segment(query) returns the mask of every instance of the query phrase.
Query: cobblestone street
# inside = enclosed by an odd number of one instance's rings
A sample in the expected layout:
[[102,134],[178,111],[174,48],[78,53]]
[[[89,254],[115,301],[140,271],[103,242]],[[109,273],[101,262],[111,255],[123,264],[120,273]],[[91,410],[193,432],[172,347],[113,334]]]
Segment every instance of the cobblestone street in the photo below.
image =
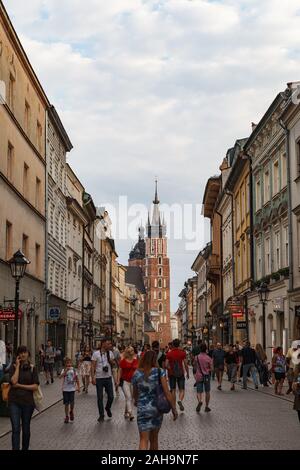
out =
[[[300,428],[296,412],[292,408],[292,403],[291,399],[275,397],[261,390],[257,391],[250,389],[246,391],[239,388],[234,392],[229,391],[229,383],[225,380],[222,391],[217,391],[215,381],[212,386],[211,414],[202,412],[198,415],[195,411],[196,403],[196,394],[193,388],[194,380],[190,379],[188,383],[188,391],[184,402],[185,406],[185,412],[180,414],[177,421],[173,422],[171,415],[164,418],[163,425],[160,434],[160,450],[179,450],[238,449],[300,449]],[[137,423],[125,421],[123,417],[124,409],[124,400],[121,392],[120,397],[115,400],[113,407],[113,418],[100,424],[96,421],[98,417],[95,388],[91,387],[89,395],[81,394],[76,396],[75,423],[63,424],[64,414],[62,402],[53,406],[43,413],[33,419],[31,427],[31,450],[86,450],[133,450],[137,448],[138,442]],[[0,450],[10,449],[11,433],[0,439]]]

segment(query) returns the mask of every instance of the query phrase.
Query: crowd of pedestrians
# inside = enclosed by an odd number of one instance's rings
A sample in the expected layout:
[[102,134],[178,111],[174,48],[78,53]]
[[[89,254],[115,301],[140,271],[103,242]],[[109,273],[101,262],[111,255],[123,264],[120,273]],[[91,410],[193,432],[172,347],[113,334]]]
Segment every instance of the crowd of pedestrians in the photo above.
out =
[[[60,377],[64,408],[64,423],[74,422],[75,416],[75,392],[80,393],[80,377],[82,382],[82,391],[87,395],[91,382],[96,388],[99,424],[105,420],[105,414],[111,420],[113,399],[121,390],[124,396],[124,419],[133,422],[136,414],[140,440],[139,449],[158,450],[158,438],[164,415],[172,411],[174,421],[178,418],[177,406],[182,413],[185,409],[184,405],[186,381],[190,376],[190,365],[192,365],[196,391],[196,413],[201,413],[202,407],[205,413],[211,412],[210,403],[211,381],[217,380],[217,390],[222,392],[225,373],[227,377],[230,391],[234,392],[239,381],[246,390],[251,377],[256,390],[260,386],[267,387],[274,384],[275,395],[283,395],[283,382],[287,379],[289,387],[286,393],[294,393],[294,408],[297,412],[300,424],[300,340],[294,341],[285,356],[281,347],[276,348],[269,365],[266,353],[259,343],[254,349],[246,340],[242,346],[238,343],[222,347],[221,342],[208,348],[206,342],[198,341],[191,352],[181,347],[180,340],[175,340],[162,350],[158,341],[144,345],[143,351],[133,345],[116,347],[109,339],[104,339],[99,348],[93,351],[87,346],[77,353],[75,363],[68,357],[63,360],[62,348],[55,349],[49,339],[45,348],[41,346],[39,367],[44,369],[46,386],[54,381],[54,369]],[[10,389],[7,397],[9,405],[12,428],[12,449],[20,449],[20,435],[22,426],[22,449],[28,449],[30,438],[30,422],[35,406],[35,394],[39,386],[39,378],[38,369],[31,364],[30,353],[25,345],[18,349],[15,361],[10,356],[10,364],[6,369],[9,376]]]

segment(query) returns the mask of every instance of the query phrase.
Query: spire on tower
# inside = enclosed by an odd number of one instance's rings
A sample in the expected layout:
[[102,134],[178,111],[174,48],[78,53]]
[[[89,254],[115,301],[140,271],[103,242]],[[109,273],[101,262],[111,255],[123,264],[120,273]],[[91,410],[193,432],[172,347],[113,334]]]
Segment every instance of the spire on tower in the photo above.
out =
[[157,185],[158,187],[158,180],[156,176],[155,183],[155,199],[153,200],[153,204],[159,204],[160,200],[159,202],[158,195],[158,190]]

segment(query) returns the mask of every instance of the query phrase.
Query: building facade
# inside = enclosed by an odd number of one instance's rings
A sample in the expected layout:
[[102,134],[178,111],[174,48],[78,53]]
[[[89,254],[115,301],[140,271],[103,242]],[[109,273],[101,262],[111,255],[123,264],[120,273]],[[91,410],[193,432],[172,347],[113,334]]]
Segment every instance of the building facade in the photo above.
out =
[[[0,245],[0,303],[4,309],[11,308],[15,294],[15,281],[12,279],[9,266],[7,262],[17,250],[21,249],[30,262],[25,275],[20,284],[20,308],[22,315],[19,325],[19,342],[27,344],[34,360],[39,346],[45,339],[44,329],[45,295],[45,235],[46,231],[45,202],[46,161],[45,150],[45,133],[46,111],[49,103],[10,21],[1,1],[0,3],[0,81],[4,83],[6,93],[0,108],[0,198],[2,202],[0,206],[0,237],[2,241]],[[1,337],[7,341],[13,342],[13,321],[0,321]]]

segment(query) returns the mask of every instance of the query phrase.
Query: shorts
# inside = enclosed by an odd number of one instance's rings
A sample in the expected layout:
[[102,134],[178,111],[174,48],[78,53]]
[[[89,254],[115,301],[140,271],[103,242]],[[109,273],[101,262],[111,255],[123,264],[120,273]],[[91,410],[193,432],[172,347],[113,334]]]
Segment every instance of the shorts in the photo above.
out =
[[204,390],[206,392],[204,393],[209,393],[211,389],[210,379],[208,382],[204,382],[204,381],[197,382],[197,393],[203,393]]
[[49,363],[45,362],[44,364],[44,368],[45,372],[46,372],[50,371],[48,372],[53,373],[54,363]]
[[69,392],[65,391],[63,391],[63,404],[66,405],[70,405],[74,404],[75,398],[75,392],[73,391]]
[[276,372],[274,373],[275,377],[275,380],[279,381],[280,380],[285,379],[286,375],[284,372]]
[[170,389],[172,390],[176,390],[176,382],[178,385],[178,389],[180,390],[184,390],[185,388],[185,379],[184,375],[180,377],[169,376],[169,381]]

